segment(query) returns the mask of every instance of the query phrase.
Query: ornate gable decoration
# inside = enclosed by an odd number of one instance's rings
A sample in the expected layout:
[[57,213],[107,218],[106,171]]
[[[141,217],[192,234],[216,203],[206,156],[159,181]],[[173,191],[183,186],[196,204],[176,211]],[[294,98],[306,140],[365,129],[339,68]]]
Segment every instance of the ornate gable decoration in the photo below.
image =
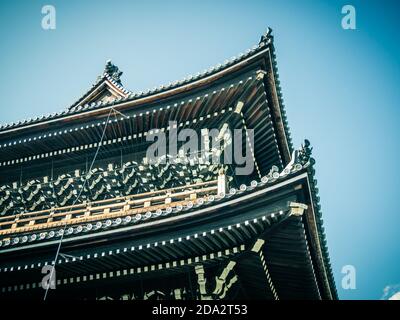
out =
[[107,104],[115,100],[120,99],[126,98],[131,92],[127,90],[122,86],[121,77],[123,73],[118,67],[111,62],[112,61],[107,59],[103,74],[99,76],[96,82],[91,89],[86,92],[82,97],[68,109],[71,110],[82,107],[86,105],[100,104]]
[[121,84],[121,80],[120,78],[123,73],[123,72],[119,70],[119,69],[116,65],[112,64],[111,60],[107,60],[104,72],[104,74],[108,75],[115,81],[120,84]]

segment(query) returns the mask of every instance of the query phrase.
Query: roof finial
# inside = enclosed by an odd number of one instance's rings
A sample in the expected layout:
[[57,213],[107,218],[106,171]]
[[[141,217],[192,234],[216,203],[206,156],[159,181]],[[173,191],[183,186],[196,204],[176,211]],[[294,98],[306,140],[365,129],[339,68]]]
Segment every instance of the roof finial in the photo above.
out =
[[118,83],[121,83],[121,79],[120,78],[123,73],[123,72],[119,70],[119,68],[115,65],[113,64],[111,60],[107,60],[106,63],[104,71],[105,74],[109,75],[112,79]]
[[267,30],[262,36],[259,43],[260,46],[266,45],[271,41],[273,40],[272,30],[269,26],[267,29]]
[[305,138],[304,144],[302,144],[301,148],[298,152],[298,156],[299,160],[302,165],[310,161],[312,153],[312,149],[313,149],[310,145],[310,141],[306,139]]

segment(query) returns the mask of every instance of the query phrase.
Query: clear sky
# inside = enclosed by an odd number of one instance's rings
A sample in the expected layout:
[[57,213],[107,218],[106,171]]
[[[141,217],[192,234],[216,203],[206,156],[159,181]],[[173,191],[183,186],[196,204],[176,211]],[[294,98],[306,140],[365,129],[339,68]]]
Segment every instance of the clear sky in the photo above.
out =
[[[268,26],[273,28],[281,84],[294,145],[299,146],[304,138],[308,138],[313,146],[325,228],[332,265],[340,299],[380,299],[384,294],[384,288],[390,285],[393,290],[400,289],[400,176],[399,172],[400,60],[400,4],[395,1],[233,1],[140,1],[55,1],[10,1],[0,2],[0,30],[1,48],[0,71],[0,123],[6,123],[61,110],[73,103],[81,94],[87,90],[103,70],[105,61],[110,58],[124,73],[122,79],[125,86],[132,91],[140,91],[183,78],[217,64],[255,45]],[[352,4],[356,10],[356,30],[341,29],[341,7],[346,4]],[[56,30],[41,29],[42,5],[53,4],[56,9]],[[345,290],[341,287],[342,267],[349,264],[356,267],[356,290]]]

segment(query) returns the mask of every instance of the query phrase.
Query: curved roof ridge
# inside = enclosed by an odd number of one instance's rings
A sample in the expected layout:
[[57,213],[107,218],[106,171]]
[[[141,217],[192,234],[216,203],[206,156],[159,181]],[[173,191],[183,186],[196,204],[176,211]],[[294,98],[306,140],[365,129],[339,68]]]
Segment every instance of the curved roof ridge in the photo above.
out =
[[[97,109],[117,104],[115,103],[130,101],[146,97],[177,88],[207,77],[223,70],[235,64],[240,62],[264,49],[273,41],[272,29],[267,27],[267,31],[262,36],[258,44],[243,52],[205,70],[194,75],[189,75],[180,80],[170,82],[166,85],[160,85],[151,89],[134,93],[126,89],[122,84],[120,80],[122,73],[119,69],[108,60],[103,74],[98,77],[96,81],[89,90],[74,103],[65,109],[61,111],[22,120],[6,124],[0,124],[0,132],[6,130],[24,126],[24,125],[38,123],[44,121],[89,110]],[[109,102],[100,101],[88,103],[82,105],[78,104],[88,96],[106,80],[107,80],[126,95],[124,98],[118,98]],[[106,69],[109,67],[117,69]]]

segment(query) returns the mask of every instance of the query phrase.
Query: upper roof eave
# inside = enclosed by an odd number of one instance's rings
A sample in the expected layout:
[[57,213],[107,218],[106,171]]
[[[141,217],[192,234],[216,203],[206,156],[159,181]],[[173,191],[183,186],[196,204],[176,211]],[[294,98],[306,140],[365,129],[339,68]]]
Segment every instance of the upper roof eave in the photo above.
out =
[[[106,112],[110,109],[133,103],[137,104],[157,99],[161,96],[172,96],[186,89],[201,86],[206,82],[221,75],[233,71],[243,63],[258,57],[269,50],[273,39],[271,35],[272,30],[270,28],[262,37],[259,44],[229,60],[226,60],[223,64],[219,64],[193,76],[191,75],[179,81],[175,81],[143,92],[133,93],[125,89],[120,82],[115,81],[109,74],[104,73],[88,91],[72,105],[68,108],[60,112],[47,115],[0,126],[0,136],[9,133],[43,125],[50,122],[55,122],[72,118],[78,118],[100,112]],[[81,105],[90,94],[104,84],[105,80],[126,94],[126,96],[107,103],[101,101],[94,103]]]

